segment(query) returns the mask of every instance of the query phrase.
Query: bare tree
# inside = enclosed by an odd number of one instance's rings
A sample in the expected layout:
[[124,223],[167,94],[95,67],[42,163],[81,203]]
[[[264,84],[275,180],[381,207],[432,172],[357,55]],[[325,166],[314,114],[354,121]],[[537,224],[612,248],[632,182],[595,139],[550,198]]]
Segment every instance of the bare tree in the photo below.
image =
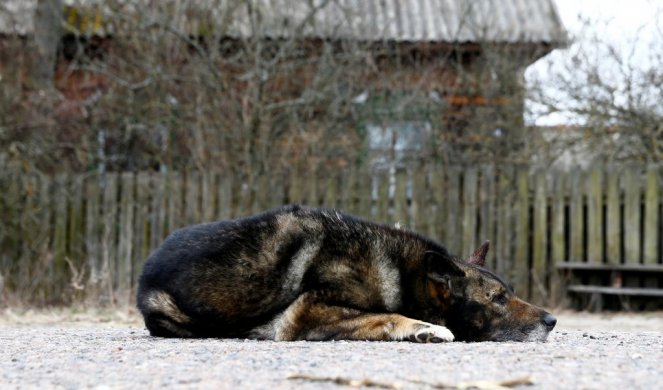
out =
[[[660,105],[663,95],[663,19],[659,17],[657,26],[643,26],[634,37],[623,43],[608,42],[602,35],[599,21],[585,20],[585,27],[577,38],[577,43],[565,51],[562,63],[549,61],[545,74],[532,74],[529,97],[533,103],[534,116],[557,114],[581,130],[568,132],[557,139],[566,147],[579,144],[585,145],[590,155],[604,160],[626,159],[647,162],[661,161],[663,157],[663,110]],[[648,39],[649,45],[645,52],[637,42]]]

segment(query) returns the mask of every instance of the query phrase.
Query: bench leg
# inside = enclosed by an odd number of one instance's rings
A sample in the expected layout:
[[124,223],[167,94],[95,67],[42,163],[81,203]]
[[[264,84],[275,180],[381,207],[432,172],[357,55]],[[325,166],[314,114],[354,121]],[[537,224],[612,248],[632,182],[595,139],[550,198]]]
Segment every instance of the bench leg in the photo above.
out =
[[599,312],[603,310],[603,295],[599,293],[592,293],[589,300],[588,306],[590,311],[593,312]]

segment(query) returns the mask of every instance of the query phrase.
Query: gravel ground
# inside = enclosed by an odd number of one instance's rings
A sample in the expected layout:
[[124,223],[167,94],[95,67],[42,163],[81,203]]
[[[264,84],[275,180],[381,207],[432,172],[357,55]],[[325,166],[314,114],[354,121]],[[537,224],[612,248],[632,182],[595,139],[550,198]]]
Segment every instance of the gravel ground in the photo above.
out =
[[[527,388],[555,389],[564,388],[601,389],[609,388],[648,389],[660,388],[663,378],[663,314],[607,316],[567,314],[559,316],[559,324],[546,343],[458,343],[422,345],[409,343],[355,342],[294,342],[282,343],[242,340],[179,340],[151,338],[134,316],[61,317],[50,315],[43,318],[36,314],[17,314],[0,311],[0,388],[116,388],[157,387],[241,389],[302,388],[344,388],[335,382],[316,382],[311,379],[287,379],[290,374],[302,374],[313,378],[338,377],[356,380],[368,379],[384,385],[393,385],[405,388],[432,388],[412,381],[462,386],[462,382],[511,380],[529,377],[533,384]],[[484,389],[492,383],[483,383]]]

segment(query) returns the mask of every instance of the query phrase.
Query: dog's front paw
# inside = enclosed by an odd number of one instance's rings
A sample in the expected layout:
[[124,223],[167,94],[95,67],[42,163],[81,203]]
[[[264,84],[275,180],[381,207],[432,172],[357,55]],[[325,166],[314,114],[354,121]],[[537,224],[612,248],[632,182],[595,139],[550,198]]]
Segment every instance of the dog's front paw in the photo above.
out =
[[425,343],[433,343],[450,342],[454,340],[454,336],[447,327],[431,324],[423,323],[414,330],[413,334],[410,335],[409,340],[414,342]]

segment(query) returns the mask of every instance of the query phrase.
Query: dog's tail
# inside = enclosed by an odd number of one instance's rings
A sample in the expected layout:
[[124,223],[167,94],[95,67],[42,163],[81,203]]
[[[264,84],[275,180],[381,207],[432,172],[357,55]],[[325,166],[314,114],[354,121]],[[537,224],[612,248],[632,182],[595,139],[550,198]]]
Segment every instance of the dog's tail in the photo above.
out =
[[152,336],[165,337],[191,338],[197,336],[190,330],[191,318],[181,311],[177,305],[173,297],[165,291],[153,290],[143,293],[139,293],[138,303],[138,307],[143,315],[146,326]]

